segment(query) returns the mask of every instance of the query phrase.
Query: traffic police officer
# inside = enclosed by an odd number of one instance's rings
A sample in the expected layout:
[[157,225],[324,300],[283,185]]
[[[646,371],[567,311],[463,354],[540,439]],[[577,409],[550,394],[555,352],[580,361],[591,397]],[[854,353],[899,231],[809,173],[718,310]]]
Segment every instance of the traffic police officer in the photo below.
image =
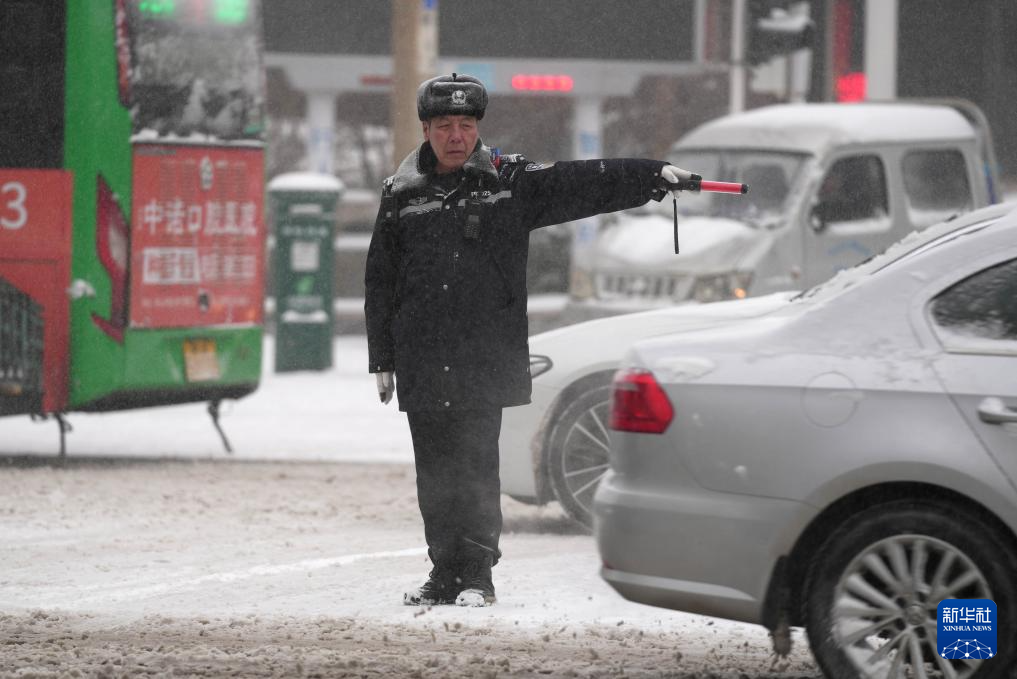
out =
[[500,558],[501,517],[498,445],[502,408],[530,402],[526,275],[529,233],[533,229],[638,206],[666,195],[665,185],[689,174],[662,161],[634,159],[587,160],[544,164],[529,162],[519,155],[498,155],[480,141],[478,126],[488,103],[487,91],[477,78],[455,73],[426,80],[417,91],[417,107],[425,141],[402,162],[394,175],[384,182],[381,205],[367,258],[365,307],[371,372],[375,374],[382,403],[388,403],[397,389],[400,410],[407,413],[414,449],[418,498],[432,570],[424,586],[403,595],[406,605],[452,604],[481,607],[496,602],[490,569]]

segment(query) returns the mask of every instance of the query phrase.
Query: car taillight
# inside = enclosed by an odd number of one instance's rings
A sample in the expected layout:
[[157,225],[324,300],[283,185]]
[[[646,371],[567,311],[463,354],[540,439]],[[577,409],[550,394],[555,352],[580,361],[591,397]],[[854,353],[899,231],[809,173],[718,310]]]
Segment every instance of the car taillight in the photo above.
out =
[[631,368],[618,371],[613,380],[612,406],[610,428],[620,431],[659,434],[665,431],[673,419],[674,411],[669,399],[651,372],[647,370]]

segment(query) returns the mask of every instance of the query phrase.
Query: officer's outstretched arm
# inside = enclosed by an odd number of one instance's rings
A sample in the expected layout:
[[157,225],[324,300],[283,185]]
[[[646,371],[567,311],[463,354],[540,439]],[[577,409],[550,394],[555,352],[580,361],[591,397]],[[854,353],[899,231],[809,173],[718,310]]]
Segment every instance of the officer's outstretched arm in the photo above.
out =
[[632,208],[645,204],[650,199],[659,199],[666,195],[665,181],[661,175],[662,168],[669,166],[668,162],[646,159],[617,158],[557,162],[550,165],[530,164],[513,175],[513,197],[517,196],[525,208],[527,220],[533,228],[582,219],[599,214]]

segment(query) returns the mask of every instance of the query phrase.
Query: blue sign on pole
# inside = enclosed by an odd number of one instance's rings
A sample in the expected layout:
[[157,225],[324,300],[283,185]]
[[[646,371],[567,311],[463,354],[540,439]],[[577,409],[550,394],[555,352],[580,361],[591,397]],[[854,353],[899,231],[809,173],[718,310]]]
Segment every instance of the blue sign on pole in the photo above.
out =
[[458,73],[462,73],[470,75],[480,80],[484,85],[488,92],[494,92],[498,88],[494,78],[494,69],[492,64],[483,62],[459,62],[454,70]]

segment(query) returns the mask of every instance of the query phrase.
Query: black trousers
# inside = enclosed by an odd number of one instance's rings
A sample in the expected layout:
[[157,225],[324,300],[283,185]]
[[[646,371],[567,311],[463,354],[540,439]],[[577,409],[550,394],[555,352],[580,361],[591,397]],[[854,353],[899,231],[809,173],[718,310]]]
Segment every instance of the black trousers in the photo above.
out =
[[423,520],[429,556],[433,564],[453,565],[490,556],[492,565],[500,559],[499,542],[502,526],[498,446],[502,417],[502,408],[480,410],[437,412],[407,412],[414,449],[418,502]]

